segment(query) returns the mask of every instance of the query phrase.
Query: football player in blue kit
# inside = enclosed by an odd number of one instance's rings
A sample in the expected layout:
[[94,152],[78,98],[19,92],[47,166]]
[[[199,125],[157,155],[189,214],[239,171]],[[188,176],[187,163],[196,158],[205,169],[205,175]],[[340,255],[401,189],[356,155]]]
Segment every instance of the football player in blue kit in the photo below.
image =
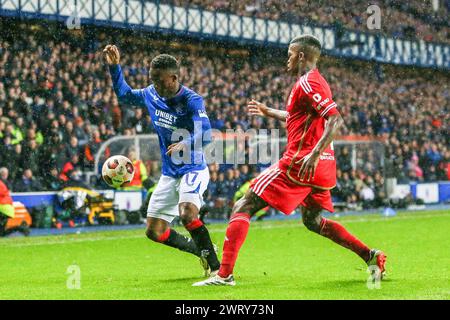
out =
[[[157,55],[151,62],[150,69],[150,76],[153,84],[143,89],[133,89],[126,83],[120,64],[120,54],[118,48],[114,45],[107,45],[103,51],[105,60],[108,65],[112,79],[114,90],[120,102],[130,105],[147,108],[159,140],[162,160],[162,175],[151,197],[147,212],[147,225],[146,234],[149,239],[181,250],[195,255],[199,257],[206,275],[215,274],[220,267],[220,263],[218,259],[207,228],[198,217],[199,210],[203,202],[203,195],[209,182],[209,174],[202,148],[211,140],[211,128],[209,120],[206,114],[203,97],[179,83],[179,63],[173,56],[166,54]],[[170,224],[176,216],[180,217],[181,222],[191,235],[192,239],[181,234],[171,228]],[[179,136],[184,137],[180,142]]]

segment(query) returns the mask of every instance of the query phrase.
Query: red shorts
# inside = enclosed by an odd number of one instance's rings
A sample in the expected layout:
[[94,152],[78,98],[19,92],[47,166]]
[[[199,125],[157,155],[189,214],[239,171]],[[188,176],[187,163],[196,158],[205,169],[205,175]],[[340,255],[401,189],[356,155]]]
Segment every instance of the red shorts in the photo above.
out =
[[324,190],[311,186],[299,185],[290,180],[284,171],[278,168],[278,164],[275,164],[261,173],[252,183],[250,187],[254,193],[264,200],[272,207],[288,215],[292,213],[299,205],[310,209],[324,209],[330,212],[334,212],[330,190]]

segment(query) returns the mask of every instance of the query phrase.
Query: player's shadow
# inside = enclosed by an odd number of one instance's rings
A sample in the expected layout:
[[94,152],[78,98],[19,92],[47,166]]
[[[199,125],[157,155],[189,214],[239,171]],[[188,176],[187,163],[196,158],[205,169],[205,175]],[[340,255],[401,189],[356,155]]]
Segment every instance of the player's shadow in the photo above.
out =
[[185,277],[183,278],[176,278],[160,280],[160,282],[167,283],[180,283],[184,282],[189,281],[193,283],[194,282],[200,281],[203,279],[200,277]]
[[[365,281],[361,279],[348,279],[344,280],[334,280],[326,281],[319,283],[315,284],[312,288],[319,289],[321,288],[325,290],[331,288],[329,287],[340,288],[344,288],[348,289],[357,288],[361,288],[361,285],[366,285]],[[390,278],[382,280],[381,285],[383,285],[383,283],[388,283],[394,281]]]
[[362,282],[361,279],[349,279],[347,280],[333,280],[320,282],[316,283],[315,281],[313,285],[299,285],[304,289],[322,289],[326,290],[330,288],[330,287],[337,288],[348,288],[361,286]]

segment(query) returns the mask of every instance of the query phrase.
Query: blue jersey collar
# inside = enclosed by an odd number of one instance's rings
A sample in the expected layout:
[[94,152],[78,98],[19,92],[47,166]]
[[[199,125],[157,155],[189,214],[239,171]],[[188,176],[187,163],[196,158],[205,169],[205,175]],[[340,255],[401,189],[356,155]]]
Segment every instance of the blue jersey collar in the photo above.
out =
[[184,85],[180,84],[180,88],[176,94],[176,95],[170,98],[167,98],[160,96],[156,89],[155,90],[153,83],[151,86],[152,91],[154,92],[157,97],[163,101],[170,101],[179,97],[182,96],[185,91],[185,89]]

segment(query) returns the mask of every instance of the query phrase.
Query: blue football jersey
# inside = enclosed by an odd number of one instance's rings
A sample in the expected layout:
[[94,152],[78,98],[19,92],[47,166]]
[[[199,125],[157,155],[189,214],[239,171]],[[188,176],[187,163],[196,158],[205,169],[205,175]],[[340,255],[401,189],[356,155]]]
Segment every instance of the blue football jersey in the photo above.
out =
[[[151,85],[143,89],[131,89],[124,79],[120,65],[112,65],[110,68],[114,89],[119,101],[136,106],[146,107],[158,136],[162,160],[162,174],[173,177],[180,177],[188,172],[204,169],[206,165],[203,148],[211,139],[211,126],[205,110],[204,101],[202,97],[192,90],[182,85],[176,96],[167,99],[158,95],[153,85]],[[184,141],[190,149],[188,153],[175,158],[171,156],[166,155],[167,149],[170,145],[180,141]]]

